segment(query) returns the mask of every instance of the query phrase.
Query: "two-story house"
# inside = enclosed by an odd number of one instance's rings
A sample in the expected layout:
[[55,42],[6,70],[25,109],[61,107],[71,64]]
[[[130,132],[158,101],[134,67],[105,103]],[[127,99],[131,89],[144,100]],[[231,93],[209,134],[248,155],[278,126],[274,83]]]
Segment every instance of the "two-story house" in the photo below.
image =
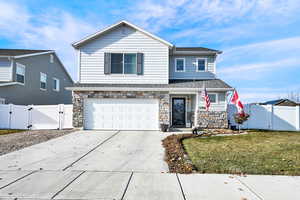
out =
[[18,49],[0,49],[0,98],[6,103],[10,103],[20,105],[29,105],[33,104],[38,105],[64,104],[68,104],[72,103],[72,93],[64,88],[73,85],[73,81],[54,51],[50,50],[40,50]]
[[[220,51],[206,48],[184,47],[176,47],[172,44],[126,21],[122,21],[72,44],[78,53],[79,73],[79,83],[67,89],[73,90],[73,126],[88,129],[127,130],[159,130],[160,124],[167,124],[174,127],[189,127],[196,124],[202,127],[227,128],[228,124],[227,113],[226,92],[233,89],[222,80],[216,78],[216,58]],[[205,110],[201,92],[205,87],[210,97],[211,105],[209,112]]]

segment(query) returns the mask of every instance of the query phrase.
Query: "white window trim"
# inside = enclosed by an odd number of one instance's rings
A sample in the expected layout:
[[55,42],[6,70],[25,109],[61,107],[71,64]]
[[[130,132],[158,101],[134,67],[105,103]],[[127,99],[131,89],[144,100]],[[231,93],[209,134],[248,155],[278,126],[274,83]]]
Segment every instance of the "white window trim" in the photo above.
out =
[[21,85],[25,85],[26,81],[26,66],[18,63],[16,63],[16,73],[15,77],[17,77],[17,68],[19,67],[24,68],[24,83],[21,83],[16,80],[17,83]]
[[[58,89],[55,89],[53,86],[53,90],[57,92],[61,91],[60,90],[60,80],[59,79],[54,77],[53,80],[56,80],[58,83]],[[56,86],[55,85],[55,87],[56,87]]]
[[216,102],[209,102],[212,104],[218,104],[219,102],[219,100],[218,93],[208,93],[208,95],[216,95]]
[[[39,84],[40,90],[45,91],[47,90],[47,74],[42,72],[40,72],[40,80]],[[42,83],[41,79],[42,75],[45,75],[46,77],[46,83],[45,81],[46,86],[44,90],[44,88],[41,88],[41,81]]]
[[[208,62],[207,64],[207,58],[203,57],[198,57],[200,58],[196,58],[196,71],[199,72],[206,72],[207,70],[207,66]],[[198,67],[198,60],[205,60],[205,69],[203,70],[199,70]]]
[[[185,58],[175,58],[175,72],[185,72]],[[183,60],[183,70],[177,70],[177,60]]]
[[124,73],[125,71],[125,62],[124,60],[125,54],[135,54],[136,56],[136,72],[137,70],[137,54],[139,53],[135,52],[112,52],[109,54],[122,54],[123,56],[122,65],[122,69],[123,73],[110,73],[109,75],[116,76],[139,76],[135,73],[136,74],[126,74]]

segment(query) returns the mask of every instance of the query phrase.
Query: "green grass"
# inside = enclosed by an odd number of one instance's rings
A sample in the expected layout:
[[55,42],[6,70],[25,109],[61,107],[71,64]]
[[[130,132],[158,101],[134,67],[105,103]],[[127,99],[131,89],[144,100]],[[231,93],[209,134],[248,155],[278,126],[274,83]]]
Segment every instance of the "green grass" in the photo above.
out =
[[0,129],[0,135],[10,134],[13,133],[22,132],[25,130],[21,130],[9,129]]
[[222,137],[196,138],[184,139],[183,144],[191,160],[199,172],[206,173],[231,173],[260,174],[294,175],[300,175],[300,132],[279,132],[259,131],[251,132],[247,135],[229,136]]

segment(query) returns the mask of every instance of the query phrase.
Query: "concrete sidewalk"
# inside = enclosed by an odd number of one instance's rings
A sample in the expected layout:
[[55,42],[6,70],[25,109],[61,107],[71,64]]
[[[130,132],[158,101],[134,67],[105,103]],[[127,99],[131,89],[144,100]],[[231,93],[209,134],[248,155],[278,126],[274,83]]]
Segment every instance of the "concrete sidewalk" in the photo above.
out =
[[219,199],[242,200],[253,200],[268,199],[272,200],[295,199],[299,199],[300,195],[300,177],[276,176],[261,176],[251,175],[244,177],[220,174],[193,174],[189,175],[162,173],[116,172],[82,171],[49,171],[45,170],[37,171],[13,171],[0,171],[0,199],[81,199],[105,199],[154,200],[168,199],[173,200],[214,200]]

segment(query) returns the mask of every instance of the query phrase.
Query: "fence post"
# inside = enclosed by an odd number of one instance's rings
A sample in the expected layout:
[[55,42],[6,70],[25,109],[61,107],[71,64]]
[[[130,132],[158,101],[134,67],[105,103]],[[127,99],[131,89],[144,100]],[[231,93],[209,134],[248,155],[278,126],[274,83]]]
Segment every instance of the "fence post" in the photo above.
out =
[[8,114],[9,118],[9,127],[7,128],[12,129],[11,127],[12,125],[12,114],[13,108],[13,104],[9,104],[9,116]]
[[33,125],[32,121],[33,123],[32,116],[32,111],[34,107],[34,105],[28,105],[28,127],[27,125],[28,129],[32,129],[31,130],[33,129]]
[[60,131],[63,127],[63,125],[64,121],[63,123],[64,119],[64,104],[60,104],[58,105],[59,107],[59,129]]
[[273,105],[268,105],[269,116],[269,120],[268,124],[269,130],[273,130],[273,123],[274,113],[274,109]]
[[251,104],[246,104],[245,107],[246,113],[250,115],[250,116],[246,122],[246,129],[249,129],[249,121],[251,117]]
[[298,132],[300,129],[300,106],[299,105],[295,107],[296,109],[296,127],[295,127]]

